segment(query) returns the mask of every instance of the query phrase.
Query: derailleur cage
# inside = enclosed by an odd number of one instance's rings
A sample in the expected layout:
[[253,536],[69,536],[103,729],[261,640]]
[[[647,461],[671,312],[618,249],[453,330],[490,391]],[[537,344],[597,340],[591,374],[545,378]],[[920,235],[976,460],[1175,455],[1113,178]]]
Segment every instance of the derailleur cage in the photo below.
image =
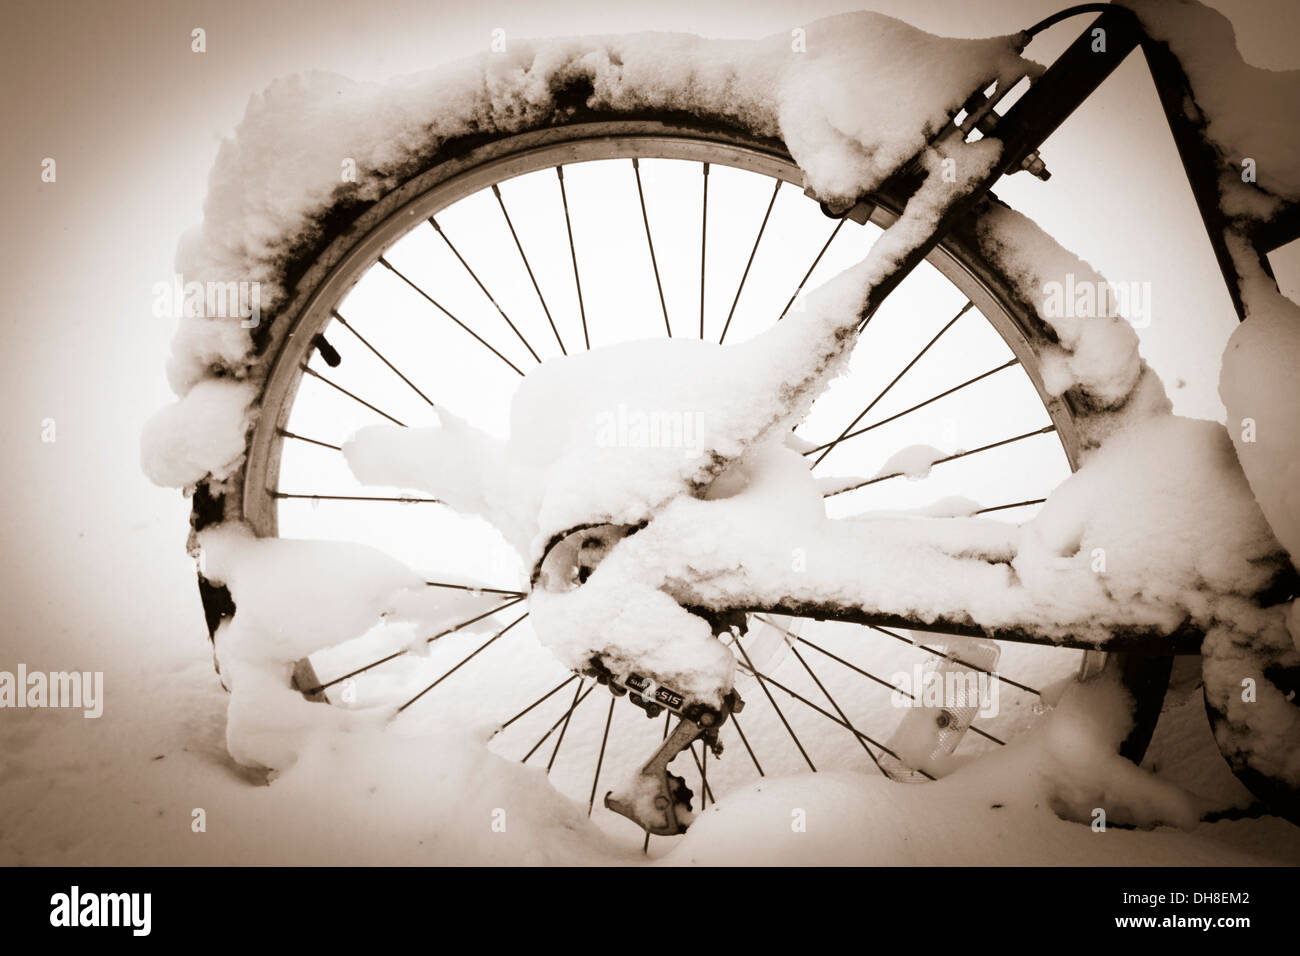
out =
[[657,835],[677,835],[685,832],[690,822],[692,792],[683,778],[669,772],[668,766],[678,754],[700,739],[718,757],[723,749],[717,733],[729,715],[742,709],[743,702],[734,690],[726,695],[721,710],[695,703],[684,710],[667,707],[682,716],[678,724],[630,781],[617,791],[608,791],[604,798],[604,806],[636,823],[649,833]]

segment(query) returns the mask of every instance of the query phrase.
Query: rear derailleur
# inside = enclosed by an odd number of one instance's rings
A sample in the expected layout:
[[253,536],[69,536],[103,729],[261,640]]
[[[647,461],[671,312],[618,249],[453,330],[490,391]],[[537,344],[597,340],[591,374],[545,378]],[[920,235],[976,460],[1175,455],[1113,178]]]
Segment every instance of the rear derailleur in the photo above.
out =
[[744,702],[733,689],[725,696],[720,709],[697,702],[687,703],[683,695],[637,674],[620,680],[594,657],[587,669],[617,697],[625,696],[652,718],[667,710],[681,718],[656,751],[630,779],[604,796],[604,806],[636,823],[648,833],[659,835],[677,835],[685,832],[694,817],[691,802],[694,795],[683,778],[669,772],[668,766],[677,755],[699,740],[719,758],[724,750],[717,733],[730,715],[743,711]]

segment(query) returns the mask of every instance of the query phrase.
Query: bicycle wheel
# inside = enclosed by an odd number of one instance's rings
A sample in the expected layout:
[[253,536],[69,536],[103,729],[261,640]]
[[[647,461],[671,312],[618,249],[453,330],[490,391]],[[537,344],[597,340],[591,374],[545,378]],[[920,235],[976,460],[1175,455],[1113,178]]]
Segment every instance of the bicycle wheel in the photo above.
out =
[[[258,536],[345,537],[380,545],[417,565],[452,564],[491,584],[425,658],[372,654],[354,643],[328,672],[315,664],[310,690],[326,697],[346,679],[353,707],[399,698],[433,682],[438,694],[418,694],[419,706],[445,708],[447,719],[482,720],[486,707],[501,727],[492,746],[526,761],[543,762],[560,788],[595,805],[599,782],[632,769],[667,731],[656,721],[626,719],[615,704],[582,708],[597,687],[550,660],[520,618],[527,586],[490,532],[435,504],[357,486],[339,452],[352,428],[375,422],[416,424],[436,406],[496,428],[519,377],[546,357],[653,334],[737,341],[800,307],[799,294],[860,257],[874,236],[898,217],[906,197],[874,194],[836,220],[801,193],[802,175],[780,143],[699,120],[584,115],[562,124],[449,146],[404,185],[361,212],[335,217],[330,230],[286,268],[294,294],[259,332],[260,414],[248,440],[245,465],[218,497],[202,488],[195,498],[195,529],[226,519],[246,521]],[[972,224],[947,239],[882,308],[856,349],[851,370],[817,403],[801,430],[813,468],[869,473],[909,435],[963,431],[950,452],[929,457],[946,508],[973,514],[1025,516],[1079,463],[1078,408],[1044,388],[1037,356],[1053,338],[1035,313],[980,255]],[[960,737],[960,754],[996,747],[1033,721],[1052,685],[1101,666],[1103,655],[1043,646],[1005,646],[995,667],[965,659],[984,651],[938,635],[812,621],[758,620],[738,648],[752,706],[729,730],[737,759],[712,762],[697,749],[680,757],[704,802],[756,774],[833,767],[880,768],[891,752],[881,714],[899,720],[900,680],[934,652],[993,675],[1007,705]],[[1138,706],[1125,754],[1139,761],[1161,709],[1170,658],[1113,655]],[[936,498],[936,484],[882,479],[830,500],[832,515],[872,508],[907,508]],[[234,610],[225,591],[200,580],[211,628]],[[443,579],[430,587],[465,588],[465,580]],[[609,251],[636,248],[637,262]]]

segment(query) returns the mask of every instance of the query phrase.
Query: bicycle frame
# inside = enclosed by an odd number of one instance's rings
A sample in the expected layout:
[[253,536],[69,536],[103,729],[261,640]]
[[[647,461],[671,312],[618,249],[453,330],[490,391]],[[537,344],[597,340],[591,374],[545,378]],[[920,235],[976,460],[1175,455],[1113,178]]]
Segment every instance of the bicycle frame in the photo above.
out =
[[[1000,160],[985,178],[947,210],[930,236],[906,253],[894,269],[873,287],[859,314],[864,320],[975,206],[1002,176],[1017,170],[1135,49],[1142,49],[1238,319],[1246,318],[1239,274],[1230,256],[1226,237],[1230,231],[1242,232],[1221,213],[1217,183],[1223,159],[1203,135],[1204,123],[1197,111],[1184,108],[1194,102],[1188,78],[1168,46],[1146,34],[1134,12],[1110,3],[1066,9],[1021,35],[1026,45],[1036,32],[1073,14],[1100,11],[1100,15],[997,121],[996,137],[1004,142]],[[1131,653],[1197,654],[1204,634],[1185,624],[1170,630],[1118,627],[1101,641],[1070,638],[1049,639],[1024,628],[989,629],[961,619],[920,620],[854,606],[784,602],[765,606],[699,609],[705,614],[750,613],[783,614],[870,625],[969,635],[999,640]],[[1291,205],[1277,218],[1247,234],[1269,276],[1266,253],[1300,236],[1300,206]],[[894,176],[894,181],[903,184],[908,195],[915,192],[925,175],[915,161]],[[1104,37],[1100,50],[1095,40]]]
[[[997,123],[997,136],[1003,143],[1002,157],[986,178],[949,209],[932,236],[902,261],[894,273],[875,286],[863,314],[871,312],[939,242],[955,222],[963,218],[1003,175],[1015,171],[1057,129],[1134,50],[1141,47],[1238,319],[1245,319],[1240,277],[1227,249],[1226,236],[1232,227],[1220,209],[1218,184],[1219,153],[1203,136],[1204,121],[1197,110],[1190,115],[1184,106],[1195,103],[1186,73],[1166,44],[1147,35],[1134,12],[1111,3],[1069,8],[1022,34],[1026,45],[1036,32],[1071,14],[1100,10],[1102,14],[1060,55]],[[1283,214],[1249,234],[1264,269],[1271,276],[1266,254],[1300,236],[1300,206],[1290,205]],[[899,174],[914,192],[920,181],[919,168],[909,167]],[[1096,50],[1098,36],[1105,40]]]

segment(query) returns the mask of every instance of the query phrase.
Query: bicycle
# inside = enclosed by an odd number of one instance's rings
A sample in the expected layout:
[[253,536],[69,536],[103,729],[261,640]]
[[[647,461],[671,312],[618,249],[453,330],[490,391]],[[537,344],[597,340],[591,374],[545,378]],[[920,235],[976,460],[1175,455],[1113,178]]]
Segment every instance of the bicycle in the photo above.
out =
[[[1248,311],[1233,243],[1244,234],[1260,257],[1300,235],[1300,213],[1293,202],[1264,222],[1230,219],[1220,208],[1218,181],[1225,161],[1205,135],[1188,77],[1167,43],[1150,36],[1126,7],[1086,3],[1046,19],[1017,37],[1018,47],[1068,17],[1094,12],[1098,17],[1052,65],[1037,75],[985,77],[919,152],[866,194],[810,196],[809,207],[835,225],[771,328],[799,314],[804,287],[845,225],[882,228],[895,244],[879,254],[850,316],[822,326],[821,350],[801,364],[792,358],[778,396],[755,386],[744,399],[763,412],[756,426],[739,413],[708,436],[726,443],[696,447],[660,475],[673,489],[628,506],[618,496],[642,488],[575,484],[579,500],[561,500],[531,546],[527,588],[431,580],[430,589],[494,602],[426,639],[451,644],[474,627],[527,600],[533,613],[578,595],[611,627],[617,609],[584,597],[600,588],[639,586],[638,599],[671,601],[664,619],[678,622],[702,668],[647,665],[618,646],[566,645],[568,674],[554,684],[508,674],[530,690],[502,712],[494,747],[524,728],[541,735],[523,761],[554,739],[546,772],[554,769],[576,711],[598,685],[611,693],[587,802],[593,809],[603,767],[635,771],[604,803],[653,835],[684,832],[694,794],[668,764],[689,752],[706,803],[714,797],[707,770],[728,725],[761,777],[764,764],[738,718],[747,697],[768,702],[767,729],[784,728],[807,768],[818,769],[774,691],[847,733],[850,751],[886,775],[901,780],[941,776],[958,745],[998,746],[1041,710],[1046,691],[997,668],[1002,653],[1038,669],[1043,655],[1082,661],[1056,665],[1086,678],[1113,673],[1134,700],[1133,723],[1120,752],[1140,762],[1158,719],[1175,654],[1200,653],[1205,627],[1190,618],[1156,625],[1131,615],[1083,622],[1050,605],[991,626],[959,603],[934,614],[889,598],[906,586],[876,564],[885,584],[863,598],[844,582],[830,596],[802,578],[759,578],[758,557],[775,536],[784,555],[817,534],[745,537],[734,522],[735,546],[712,564],[698,557],[711,546],[691,534],[747,496],[743,473],[761,437],[803,419],[832,367],[885,311],[886,299],[928,261],[965,302],[902,370],[829,442],[786,441],[787,451],[818,463],[857,437],[1018,369],[1045,417],[1019,433],[832,488],[828,497],[850,494],[930,468],[1054,436],[1069,472],[1077,469],[1122,415],[1082,387],[1053,392],[1043,363],[1063,347],[1024,285],[988,255],[999,233],[989,225],[1007,212],[990,191],[1001,176],[1020,170],[1048,178],[1038,147],[1134,49],[1143,50],[1239,319]],[[440,507],[437,498],[323,493],[280,486],[286,447],[334,455],[363,447],[310,434],[294,421],[296,395],[305,381],[400,427],[406,423],[331,377],[340,366],[375,360],[431,410],[435,403],[390,356],[396,354],[342,304],[350,291],[380,278],[412,296],[411,302],[522,379],[521,346],[540,366],[542,357],[462,253],[447,222],[463,200],[498,210],[536,299],[563,358],[573,360],[531,260],[539,255],[510,214],[502,186],[516,178],[555,174],[584,345],[592,341],[565,175],[595,160],[618,160],[636,197],[665,332],[676,338],[643,184],[652,160],[697,164],[701,171],[699,339],[705,339],[709,181],[730,169],[775,183],[717,342],[725,342],[776,204],[806,179],[778,137],[746,127],[724,111],[597,107],[593,79],[578,74],[554,93],[550,106],[505,128],[465,133],[439,143],[407,167],[384,171],[384,193],[367,199],[341,188],[316,216],[313,229],[287,242],[275,265],[286,294],[252,335],[252,355],[219,371],[255,388],[257,414],[238,470],[196,482],[190,544],[225,522],[243,523],[259,537],[276,537],[286,507],[327,502],[395,507],[400,500]],[[969,701],[920,710],[925,731],[908,745],[862,731],[800,649],[839,663],[842,671],[898,694],[900,687],[848,659],[842,640],[804,634],[800,620],[860,625],[889,641],[938,655],[940,671],[982,675],[1021,696],[996,733],[975,723]],[[981,315],[1012,357],[883,420],[863,420],[967,313]],[[432,295],[393,250],[416,231],[454,257],[510,332],[509,348]],[[1005,574],[1013,558],[1005,531],[990,533],[982,553],[944,548],[942,526],[903,524],[915,548],[938,555],[949,567]],[[293,668],[293,687],[319,702],[405,656],[404,647],[357,666],[354,657],[325,674],[320,658],[302,657]],[[1234,771],[1278,812],[1298,820],[1296,791],[1276,774],[1272,756],[1230,746],[1220,737]],[[657,747],[648,761],[606,758],[615,704],[622,697],[664,726],[638,735]],[[1265,556],[1253,605],[1273,609],[1296,595],[1295,573],[1283,554]],[[1294,651],[1275,642],[1241,653],[1284,694],[1296,690]],[[524,614],[511,621],[396,709],[403,712],[486,650],[522,647]],[[237,612],[229,589],[200,570],[199,589],[213,640]],[[919,217],[912,201],[936,180],[944,152],[972,159],[969,172]],[[1217,729],[1233,723],[1226,697],[1243,669],[1206,681],[1207,710]],[[830,710],[772,676],[777,665],[796,660],[825,698]],[[1125,396],[1137,419],[1157,406],[1144,365]],[[1046,495],[970,509],[974,516],[1034,508]],[[985,168],[961,149],[987,140],[1001,147]],[[668,531],[702,549],[694,556],[672,555]],[[554,698],[568,705],[557,716],[542,706]],[[907,633],[939,633],[932,646]],[[713,783],[726,777],[715,759]]]

